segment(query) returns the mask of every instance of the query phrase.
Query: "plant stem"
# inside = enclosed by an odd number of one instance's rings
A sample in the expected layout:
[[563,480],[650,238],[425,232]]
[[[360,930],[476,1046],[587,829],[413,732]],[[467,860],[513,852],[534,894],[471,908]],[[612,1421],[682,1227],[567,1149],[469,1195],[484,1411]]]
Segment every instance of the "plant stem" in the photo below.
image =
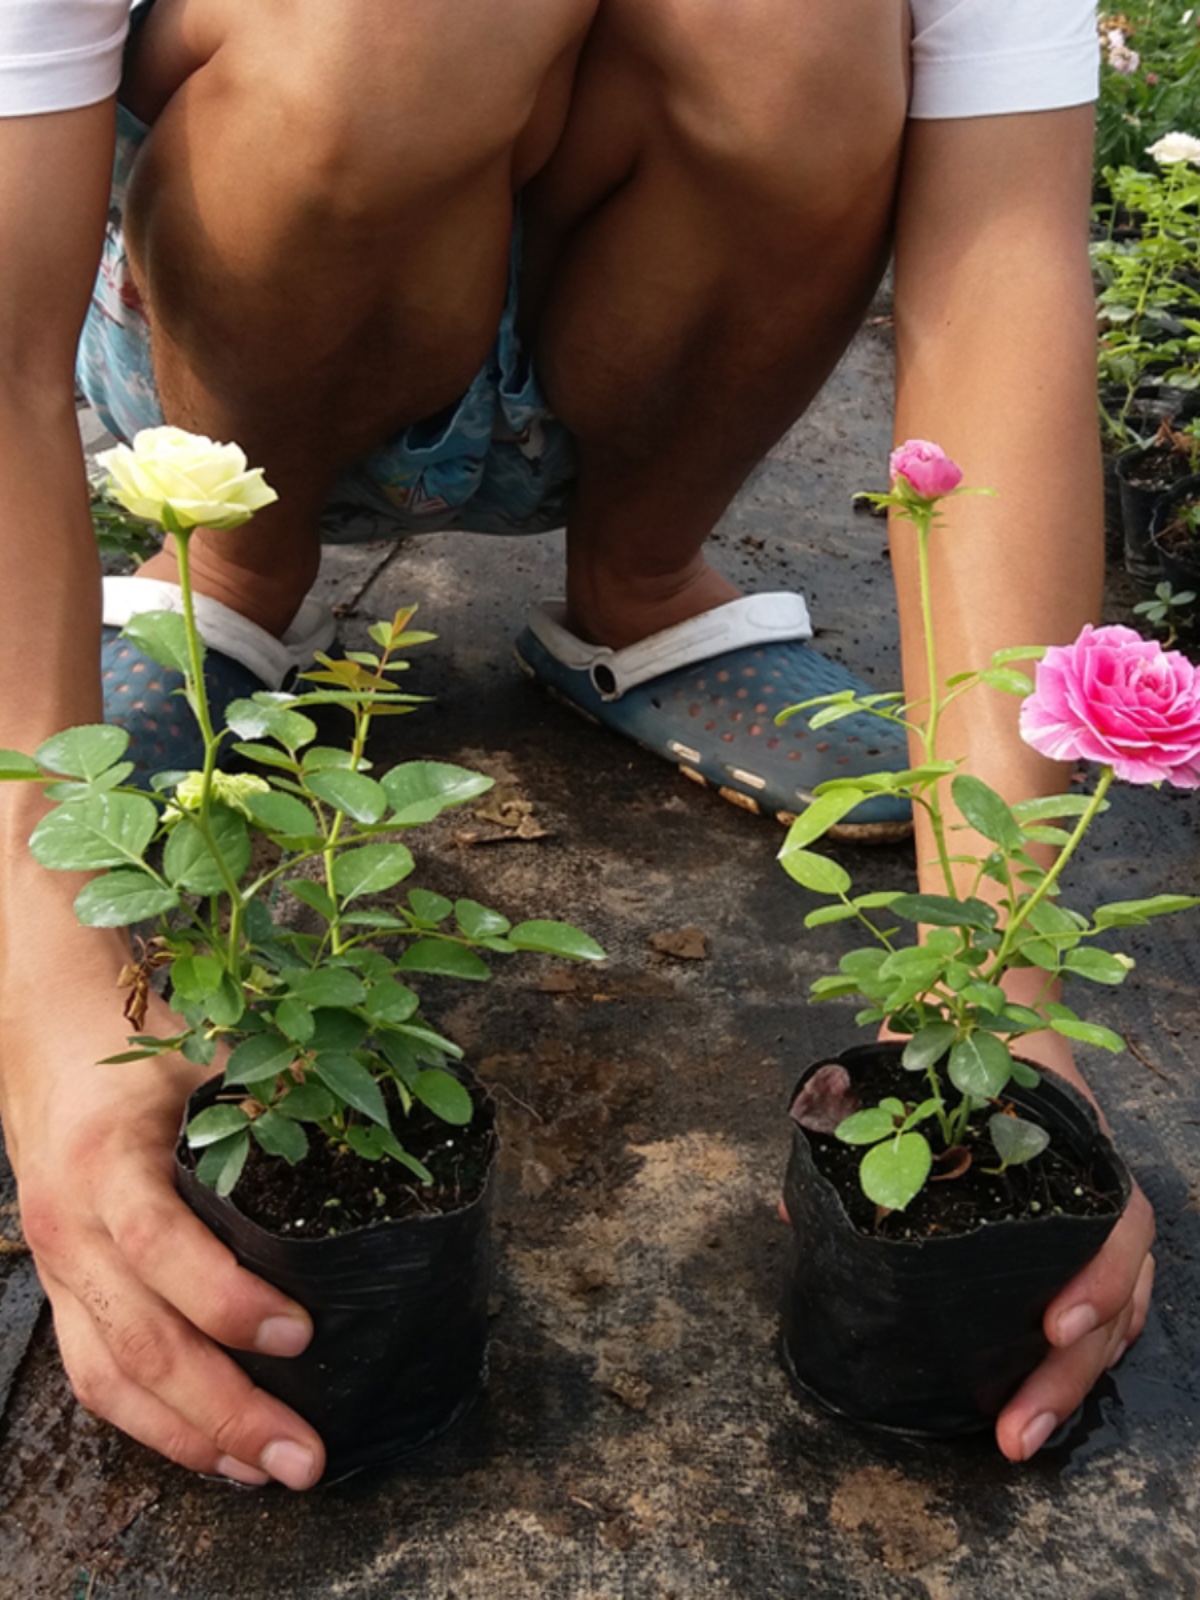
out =
[[[936,740],[941,708],[939,697],[929,564],[929,540],[934,514],[932,508],[913,508],[910,517],[917,531],[919,587],[926,660],[928,714],[924,724],[918,726],[924,761],[936,760]],[[927,808],[938,854],[939,863],[948,895],[954,895],[954,882],[940,805],[933,804]]]

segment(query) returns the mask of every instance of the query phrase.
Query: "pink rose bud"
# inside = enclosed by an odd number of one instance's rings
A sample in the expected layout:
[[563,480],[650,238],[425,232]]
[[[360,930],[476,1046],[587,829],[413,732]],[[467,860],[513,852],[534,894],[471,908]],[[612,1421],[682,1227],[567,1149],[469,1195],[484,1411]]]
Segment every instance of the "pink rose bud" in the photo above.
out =
[[1037,667],[1034,692],[1022,702],[1019,729],[1025,741],[1046,756],[1063,761],[1087,760],[1111,766],[1117,778],[1142,785],[1165,781],[1185,790],[1200,787],[1200,672],[1181,653],[1164,651],[1158,641],[1147,641],[1130,628],[1118,625],[1095,628],[1088,624],[1073,645],[1049,648]]
[[898,478],[903,478],[918,497],[932,501],[951,493],[961,483],[963,475],[957,464],[947,456],[940,446],[925,440],[914,439],[906,441],[891,453],[889,461],[892,484],[894,488]]

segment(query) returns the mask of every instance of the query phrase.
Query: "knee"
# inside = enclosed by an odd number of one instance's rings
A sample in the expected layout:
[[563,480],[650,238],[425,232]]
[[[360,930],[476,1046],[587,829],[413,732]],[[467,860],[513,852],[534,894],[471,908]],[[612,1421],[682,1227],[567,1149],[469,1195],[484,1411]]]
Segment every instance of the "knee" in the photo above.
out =
[[798,7],[793,0],[748,0],[740,7],[713,0],[629,0],[641,8],[650,47],[660,52],[669,132],[692,162],[724,181],[729,192],[766,206],[769,213],[803,218],[807,231],[825,219],[832,225],[872,196],[891,196],[907,112],[908,82],[907,32],[892,8],[880,8],[876,1],[841,0]]
[[[288,170],[314,201],[343,219],[367,218],[412,199],[450,189],[487,171],[506,172],[515,165],[531,132],[540,133],[546,101],[560,101],[595,0],[548,0],[534,8],[498,0],[496,11],[535,14],[514,17],[502,50],[495,50],[493,27],[504,36],[503,18],[460,38],[463,24],[355,28],[344,21],[344,6],[308,8],[304,27],[270,66],[272,82],[254,90],[264,116],[283,132]],[[377,17],[378,7],[357,7]]]

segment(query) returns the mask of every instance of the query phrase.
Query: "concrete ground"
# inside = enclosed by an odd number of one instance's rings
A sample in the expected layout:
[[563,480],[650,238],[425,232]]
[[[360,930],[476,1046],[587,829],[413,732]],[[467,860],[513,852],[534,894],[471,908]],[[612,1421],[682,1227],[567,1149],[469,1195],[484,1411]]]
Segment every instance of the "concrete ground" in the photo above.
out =
[[[71,1401],[10,1203],[0,1253],[0,1596],[5,1600],[258,1600],[264,1596],[438,1600],[1085,1600],[1200,1596],[1196,1351],[1200,1344],[1200,1105],[1187,1041],[1197,1017],[1198,921],[1179,918],[1130,937],[1139,967],[1124,991],[1091,993],[1089,1013],[1128,1035],[1130,1054],[1086,1060],[1124,1150],[1159,1211],[1159,1290],[1147,1333],[1061,1441],[1025,1468],[1006,1465],[989,1442],[903,1444],[835,1422],[791,1394],[773,1348],[786,1234],[773,1213],[789,1142],[785,1092],[807,1061],[850,1040],[850,1008],[806,1006],[807,984],[831,963],[842,929],[804,934],[809,899],[774,863],[780,830],[688,785],[666,765],[568,715],[520,678],[509,652],[524,602],[559,589],[559,539],[491,540],[444,534],[407,545],[330,552],[321,582],[356,640],[370,621],[415,598],[440,638],[411,674],[437,705],[388,727],[379,754],[427,753],[481,767],[499,780],[495,800],[438,828],[422,856],[422,880],[519,914],[569,915],[607,945],[608,963],[564,976],[549,964],[515,962],[490,987],[433,994],[432,1007],[498,1093],[504,1132],[491,1386],[454,1434],[408,1464],[297,1498],[280,1489],[247,1494],[195,1481],[88,1417]],[[804,586],[827,649],[891,685],[897,676],[894,629],[881,523],[850,509],[849,492],[883,482],[890,380],[886,327],[865,332],[817,409],[760,467],[717,533],[716,560],[747,587]],[[1190,794],[1122,791],[1072,873],[1079,901],[1196,886],[1198,799]],[[836,848],[861,889],[893,885],[911,871],[906,851]]]

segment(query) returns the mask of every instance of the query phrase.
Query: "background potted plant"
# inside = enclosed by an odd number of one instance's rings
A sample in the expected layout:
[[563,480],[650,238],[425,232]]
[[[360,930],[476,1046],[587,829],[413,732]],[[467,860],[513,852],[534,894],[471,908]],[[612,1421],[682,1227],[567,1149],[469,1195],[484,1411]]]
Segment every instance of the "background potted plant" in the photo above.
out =
[[[1116,1052],[1124,1041],[1053,996],[1064,977],[1119,985],[1134,963],[1100,945],[1109,933],[1200,902],[1178,893],[1099,906],[1089,916],[1059,903],[1063,875],[1116,776],[1140,783],[1200,784],[1200,680],[1190,662],[1123,627],[1087,628],[1069,648],[1001,650],[988,670],[940,682],[929,594],[928,546],[942,497],[959,491],[960,471],[936,446],[912,440],[892,455],[892,491],[871,498],[913,524],[918,545],[930,699],[920,707],[897,705],[897,696],[826,696],[813,722],[828,722],[863,708],[898,721],[913,735],[922,758],[905,772],[826,783],[790,830],[779,857],[794,880],[831,900],[805,917],[809,928],[853,920],[870,932],[871,944],[842,956],[838,971],[812,985],[815,999],[863,998],[857,1022],[907,1037],[857,1048],[804,1074],[792,1100],[793,1148],[784,1193],[795,1237],[784,1311],[783,1354],[796,1381],[845,1414],[901,1429],[949,1434],[987,1424],[1046,1352],[1040,1319],[1053,1296],[1100,1248],[1129,1198],[1130,1180],[1086,1100],[1020,1057],[1021,1037],[1048,1027],[1070,1039]],[[1053,758],[1101,763],[1094,791],[1007,804],[993,789],[936,754],[940,719],[949,703],[980,688],[1023,695],[1020,729],[1030,743]],[[878,786],[907,794],[928,817],[936,849],[938,892],[854,894],[849,873],[810,847],[836,817]],[[1014,1004],[1002,985],[1006,973],[1021,967],[1042,973],[1044,999],[1034,1007]],[[1012,662],[1039,656],[1036,687]],[[948,785],[963,824],[948,822],[941,786]],[[966,825],[986,842],[977,853],[956,838]]]
[[[1179,481],[1156,501],[1150,523],[1150,542],[1165,581],[1174,593],[1195,593],[1200,587],[1200,474],[1194,473]],[[1195,643],[1197,636],[1195,608],[1188,610],[1177,602],[1172,621],[1177,637],[1190,644]]]
[[[376,774],[365,752],[373,718],[410,711],[420,699],[397,688],[401,652],[432,637],[410,629],[411,610],[369,629],[374,649],[319,660],[296,694],[262,692],[228,706],[222,729],[212,726],[187,551],[194,526],[237,527],[276,497],[237,449],[171,429],[153,429],[104,456],[118,501],[175,536],[182,610],[141,614],[128,627],[141,651],[184,676],[184,694],[204,737],[203,769],[155,776],[150,794],[128,787],[127,733],[110,725],[72,727],[29,755],[0,751],[0,777],[43,782],[52,805],[29,842],[47,868],[94,871],[75,902],[81,923],[109,928],[147,922],[125,975],[131,1048],[118,1062],[174,1052],[218,1070],[190,1103],[177,1154],[182,1195],[243,1263],[310,1309],[315,1334],[304,1354],[290,1361],[230,1351],[255,1379],[311,1421],[327,1444],[327,1478],[395,1457],[445,1429],[469,1403],[485,1378],[490,1180],[496,1144],[491,1100],[461,1065],[461,1050],[423,1018],[413,981],[423,975],[480,982],[490,975],[484,956],[534,950],[585,961],[604,955],[590,937],[559,921],[511,922],[483,905],[413,887],[409,832],[492,787],[488,777],[450,764],[411,760]],[[164,979],[181,1027],[170,1039],[141,1033],[149,986]],[[322,744],[310,712],[330,709],[351,722],[345,744]],[[257,770],[229,775],[217,763],[231,754]]]

